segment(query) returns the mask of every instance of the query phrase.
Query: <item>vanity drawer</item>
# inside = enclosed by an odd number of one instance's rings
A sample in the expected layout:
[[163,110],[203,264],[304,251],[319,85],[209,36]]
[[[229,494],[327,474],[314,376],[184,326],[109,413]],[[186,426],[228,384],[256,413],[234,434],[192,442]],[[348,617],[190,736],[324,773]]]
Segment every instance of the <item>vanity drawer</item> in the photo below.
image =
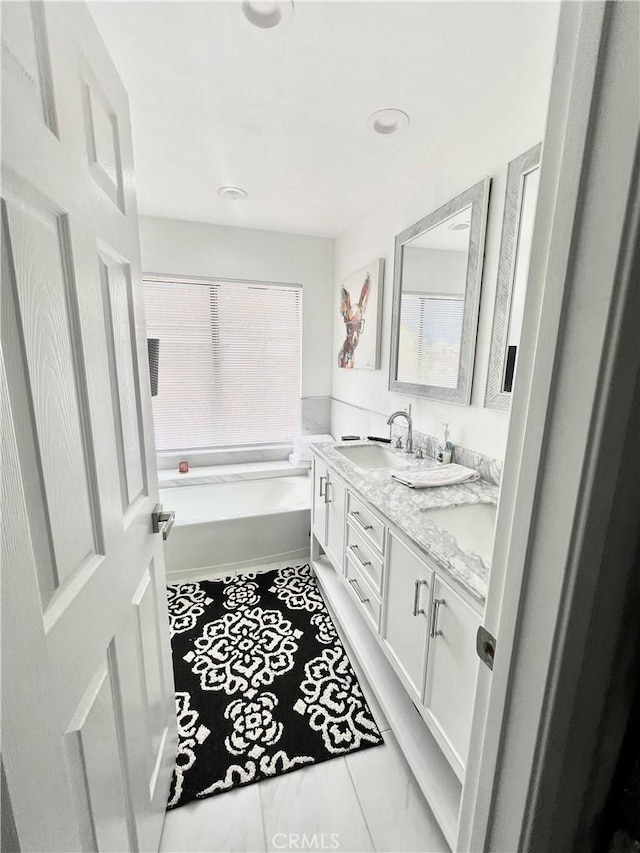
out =
[[381,555],[384,554],[385,536],[385,525],[351,492],[349,492],[347,514],[347,519],[361,534],[368,541],[378,550]]
[[380,622],[381,602],[364,574],[359,568],[352,557],[352,552],[347,549],[346,570],[346,579],[365,616],[378,632]]
[[364,536],[350,517],[347,526],[347,534],[346,547],[350,558],[364,575],[377,592],[381,593],[382,585],[383,561],[377,550]]

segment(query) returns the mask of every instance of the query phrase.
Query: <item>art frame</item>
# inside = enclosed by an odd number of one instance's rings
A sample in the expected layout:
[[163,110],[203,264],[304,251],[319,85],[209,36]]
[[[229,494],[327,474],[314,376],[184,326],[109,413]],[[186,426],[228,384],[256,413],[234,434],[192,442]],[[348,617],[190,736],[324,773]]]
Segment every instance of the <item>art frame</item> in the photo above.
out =
[[382,301],[384,278],[384,258],[377,258],[341,281],[339,311],[345,326],[345,339],[338,353],[338,367],[342,369],[365,369],[376,370],[380,368],[382,317]]

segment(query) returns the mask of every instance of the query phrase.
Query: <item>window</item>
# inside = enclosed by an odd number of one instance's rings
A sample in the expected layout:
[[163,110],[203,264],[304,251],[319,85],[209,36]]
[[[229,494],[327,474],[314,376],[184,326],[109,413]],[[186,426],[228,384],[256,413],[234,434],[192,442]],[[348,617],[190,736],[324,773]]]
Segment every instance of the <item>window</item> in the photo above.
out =
[[412,382],[440,387],[455,388],[458,382],[460,348],[464,307],[464,298],[460,296],[437,295],[404,292],[402,296],[400,321],[401,329],[398,357],[398,378],[405,382]]
[[159,338],[158,395],[152,398],[157,451],[170,451],[289,442],[300,432],[301,384],[301,312],[302,292],[300,287],[233,281],[175,279],[145,277],[143,281],[148,338]]

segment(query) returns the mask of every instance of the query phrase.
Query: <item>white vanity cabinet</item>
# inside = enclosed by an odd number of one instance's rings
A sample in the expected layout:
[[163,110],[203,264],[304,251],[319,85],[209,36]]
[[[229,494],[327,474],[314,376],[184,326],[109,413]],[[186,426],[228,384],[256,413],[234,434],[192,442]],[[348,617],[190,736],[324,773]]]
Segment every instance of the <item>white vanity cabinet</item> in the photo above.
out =
[[477,631],[481,621],[479,616],[441,577],[435,577],[433,585],[428,661],[423,704],[428,717],[443,735],[463,770],[466,764],[472,720],[474,696],[479,662],[475,649]]
[[326,539],[325,550],[335,568],[339,571],[344,572],[345,519],[346,497],[346,487],[344,482],[329,468],[325,485],[326,507]]
[[370,679],[374,692],[396,735],[397,740],[451,847],[455,849],[469,743],[479,662],[476,652],[476,633],[481,621],[481,607],[469,592],[395,524],[321,458],[314,453],[313,472],[312,559],[316,574],[331,611],[343,628],[346,639]]
[[326,549],[327,533],[327,511],[326,482],[328,467],[326,463],[315,454],[313,458],[312,513],[312,527],[313,533],[323,549]]
[[480,617],[461,596],[432,569],[427,561],[395,535],[389,531],[384,619],[382,638],[406,687],[420,706],[424,716],[458,776],[463,777],[467,757],[478,663],[475,646]]
[[346,579],[352,593],[355,597],[360,611],[377,632],[379,630],[381,610],[381,599],[372,586],[368,577],[364,572],[362,566],[357,563],[352,554],[348,550],[345,561]]
[[345,559],[346,578],[352,594],[356,599],[361,611],[377,632],[379,632],[382,609],[382,595],[384,587],[384,551],[386,532],[385,524],[362,502],[349,490],[347,496],[345,534],[346,538]]
[[404,681],[416,701],[421,702],[424,690],[429,629],[429,618],[433,580],[433,571],[408,547],[390,531],[388,535],[388,550],[385,618],[382,635],[385,644],[399,668]]
[[382,557],[385,550],[385,537],[386,531],[385,524],[351,491],[349,491],[347,511],[347,519],[348,523],[353,529],[358,531],[380,555]]
[[312,520],[313,534],[337,570],[344,573],[344,548],[346,497],[346,487],[343,481],[328,467],[324,461],[314,455],[313,466]]

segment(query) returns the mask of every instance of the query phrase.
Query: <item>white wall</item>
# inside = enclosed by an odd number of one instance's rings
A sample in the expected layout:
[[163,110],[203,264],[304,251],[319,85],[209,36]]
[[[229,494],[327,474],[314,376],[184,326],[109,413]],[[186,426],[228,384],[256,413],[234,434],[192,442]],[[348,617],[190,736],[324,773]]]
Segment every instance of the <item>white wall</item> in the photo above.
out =
[[302,398],[328,397],[331,391],[332,291],[334,276],[334,240],[153,217],[140,216],[142,267],[145,272],[270,281],[301,284],[303,289],[303,325]]
[[[452,143],[425,154],[424,168],[382,206],[356,222],[336,239],[336,282],[334,294],[334,326],[332,431],[335,436],[350,433],[387,435],[386,415],[412,402],[415,429],[440,437],[443,422],[449,422],[453,443],[503,460],[508,426],[508,414],[483,408],[487,370],[508,162],[543,139],[550,84],[552,44],[547,58],[542,53],[539,76],[528,80],[523,92],[523,80],[488,99],[467,123],[460,126]],[[492,183],[476,357],[471,405],[467,407],[390,393],[388,382],[395,235],[486,176],[492,176]],[[339,281],[377,256],[385,258],[381,370],[340,370],[336,357],[344,335],[339,314]]]

